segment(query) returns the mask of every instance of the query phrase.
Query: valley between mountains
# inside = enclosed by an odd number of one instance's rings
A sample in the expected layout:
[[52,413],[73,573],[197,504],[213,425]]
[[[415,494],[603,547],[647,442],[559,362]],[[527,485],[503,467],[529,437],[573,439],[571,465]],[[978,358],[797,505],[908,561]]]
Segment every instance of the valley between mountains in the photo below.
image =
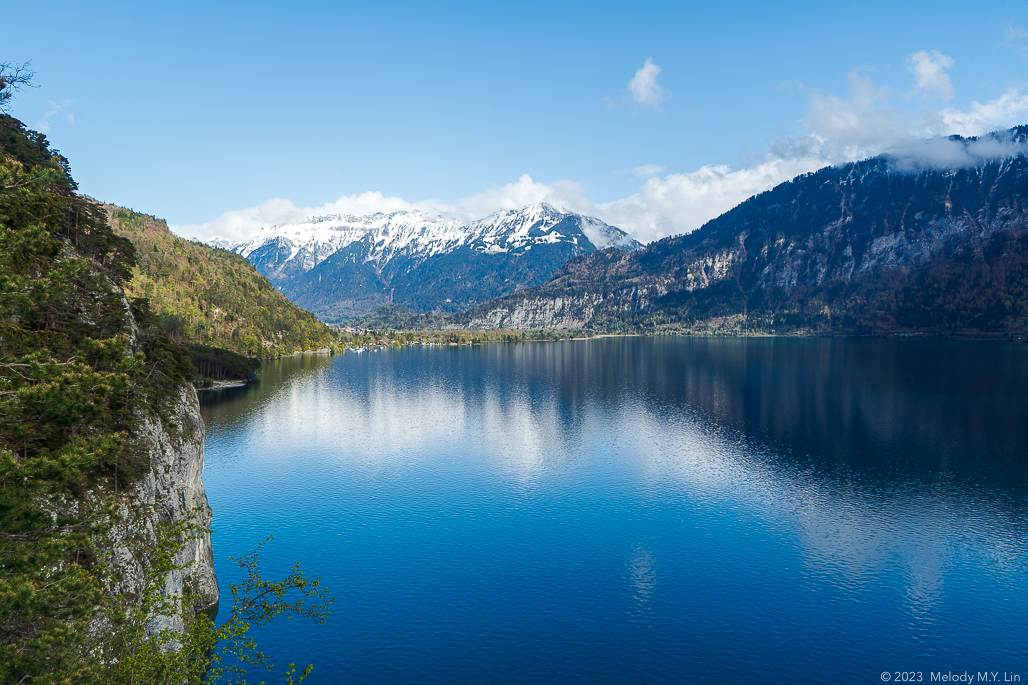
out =
[[693,232],[641,246],[625,232],[599,220],[540,203],[468,223],[415,211],[363,216],[318,216],[296,224],[268,227],[244,244],[215,243],[245,257],[293,302],[329,322],[381,328],[512,329],[585,330],[595,332],[682,332],[706,334],[927,334],[1019,337],[1028,331],[1028,127],[1021,126],[979,138],[946,138],[949,156],[946,160],[884,155],[803,175],[749,199]]

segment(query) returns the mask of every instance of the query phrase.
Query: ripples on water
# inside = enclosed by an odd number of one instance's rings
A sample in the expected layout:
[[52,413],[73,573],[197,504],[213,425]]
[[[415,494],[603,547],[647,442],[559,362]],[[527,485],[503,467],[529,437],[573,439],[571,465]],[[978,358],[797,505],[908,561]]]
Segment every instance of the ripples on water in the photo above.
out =
[[882,671],[985,671],[1016,673],[1028,683],[1028,347],[1001,344],[858,340],[616,338],[558,343],[403,349],[268,363],[258,386],[203,399],[208,431],[205,482],[215,517],[215,551],[222,584],[234,580],[227,556],[247,552],[270,532],[277,536],[262,561],[281,575],[294,560],[323,577],[338,599],[328,626],[278,623],[258,633],[278,661],[315,662],[314,683],[641,682],[877,682]]

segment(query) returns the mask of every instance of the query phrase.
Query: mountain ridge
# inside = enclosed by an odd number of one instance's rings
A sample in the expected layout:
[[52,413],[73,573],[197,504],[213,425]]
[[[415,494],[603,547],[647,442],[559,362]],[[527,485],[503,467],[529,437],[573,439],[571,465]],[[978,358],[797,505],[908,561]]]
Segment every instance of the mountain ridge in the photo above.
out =
[[331,322],[366,313],[383,304],[402,304],[416,310],[453,312],[515,290],[545,283],[571,257],[611,246],[632,250],[642,246],[621,230],[590,217],[538,203],[515,210],[502,210],[472,223],[415,210],[359,216],[333,215],[310,218],[298,223],[265,228],[251,240],[232,246],[233,251],[247,258],[292,301]]
[[[548,284],[509,295],[464,312],[452,324],[470,328],[589,328],[600,331],[685,331],[715,333],[792,332],[834,333],[929,332],[1015,335],[1028,323],[1028,159],[1025,154],[1028,126],[974,138],[949,137],[939,149],[949,158],[974,162],[949,168],[916,168],[909,156],[885,155],[807,173],[751,198],[689,234],[662,239],[631,253],[603,250],[569,260]],[[990,157],[988,146],[996,143],[1007,156]]]

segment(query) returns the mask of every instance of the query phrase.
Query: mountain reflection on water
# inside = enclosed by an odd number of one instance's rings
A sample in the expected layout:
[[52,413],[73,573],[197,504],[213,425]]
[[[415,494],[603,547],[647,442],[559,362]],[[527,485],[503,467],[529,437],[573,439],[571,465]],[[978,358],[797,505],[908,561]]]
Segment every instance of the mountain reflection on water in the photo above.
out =
[[208,429],[207,489],[215,512],[215,546],[222,583],[233,580],[225,557],[245,552],[270,531],[287,544],[272,553],[272,564],[299,559],[337,591],[336,614],[325,628],[284,623],[263,632],[290,659],[315,661],[314,682],[676,682],[683,678],[735,682],[783,678],[832,682],[875,679],[886,670],[955,670],[997,668],[1028,677],[1028,514],[1028,347],[997,343],[906,340],[610,338],[589,341],[389,350],[336,357],[300,357],[265,364],[259,385],[202,397]]

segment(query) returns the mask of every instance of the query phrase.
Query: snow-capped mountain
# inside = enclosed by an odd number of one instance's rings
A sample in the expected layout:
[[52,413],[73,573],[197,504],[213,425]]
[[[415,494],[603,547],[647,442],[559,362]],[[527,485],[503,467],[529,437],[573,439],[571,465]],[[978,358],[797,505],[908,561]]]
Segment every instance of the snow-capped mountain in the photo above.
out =
[[231,248],[249,260],[292,300],[330,321],[361,314],[390,301],[421,311],[437,309],[452,311],[522,288],[544,283],[570,258],[610,246],[630,250],[641,246],[624,232],[601,221],[537,203],[518,210],[504,210],[469,224],[453,218],[434,216],[418,210],[366,216],[336,215],[311,218],[299,223],[266,228],[249,241]]
[[[219,247],[227,247],[247,258],[272,279],[306,273],[338,251],[359,241],[369,246],[362,260],[384,266],[394,259],[412,259],[418,262],[468,245],[488,254],[521,253],[535,243],[553,244],[559,242],[578,244],[582,234],[589,241],[585,251],[613,246],[631,250],[641,246],[624,232],[597,219],[562,211],[543,202],[517,210],[502,210],[483,219],[468,223],[415,210],[365,216],[333,215],[309,218],[303,222],[265,228],[249,241],[229,246],[219,239],[210,243]],[[569,223],[563,232],[554,228],[565,222]]]
[[421,260],[460,245],[467,237],[466,227],[456,220],[427,214],[418,210],[381,214],[367,216],[337,215],[313,217],[301,222],[262,229],[254,238],[232,249],[249,260],[278,286],[283,281],[302,276],[337,252],[351,246],[368,248],[360,250],[363,260],[383,265],[396,258],[413,257]]

